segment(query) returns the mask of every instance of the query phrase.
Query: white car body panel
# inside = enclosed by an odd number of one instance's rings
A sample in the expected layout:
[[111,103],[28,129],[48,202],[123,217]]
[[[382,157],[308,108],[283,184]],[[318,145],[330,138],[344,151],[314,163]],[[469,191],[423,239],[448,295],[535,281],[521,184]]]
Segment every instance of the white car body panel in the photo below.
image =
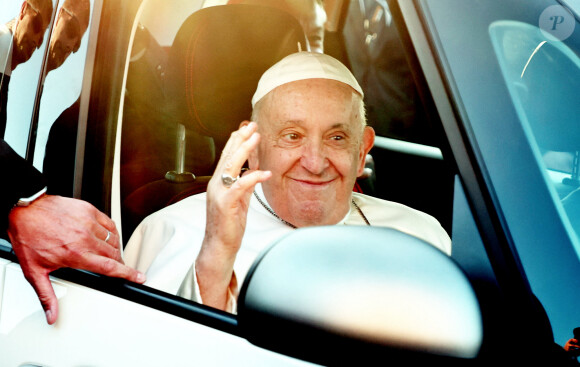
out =
[[52,282],[59,299],[59,318],[52,327],[46,323],[44,313],[32,288],[25,279],[18,265],[1,259],[0,286],[2,290],[0,317],[0,365],[5,366],[38,365],[43,366],[160,366],[193,364],[197,365],[226,366],[307,366],[311,364],[268,351],[255,346],[242,338],[95,290],[63,280],[52,278]]

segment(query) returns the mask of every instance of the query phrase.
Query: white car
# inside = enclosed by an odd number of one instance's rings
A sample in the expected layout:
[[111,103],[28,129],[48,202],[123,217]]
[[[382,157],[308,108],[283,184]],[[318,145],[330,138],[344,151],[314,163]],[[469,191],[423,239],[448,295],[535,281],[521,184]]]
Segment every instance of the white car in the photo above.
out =
[[[258,260],[243,284],[236,316],[149,287],[74,269],[61,269],[50,276],[61,306],[58,321],[50,327],[32,287],[27,283],[8,242],[0,240],[0,366],[164,366],[169,365],[250,366],[354,365],[440,363],[487,365],[491,363],[577,365],[576,351],[563,348],[580,324],[580,203],[576,203],[580,181],[580,109],[577,96],[580,85],[579,1],[533,0],[323,0],[325,12],[308,24],[303,17],[280,10],[273,0],[260,5],[197,0],[90,0],[90,22],[86,25],[55,0],[51,21],[36,52],[10,73],[5,140],[47,176],[50,193],[85,199],[115,219],[125,244],[143,217],[192,194],[204,191],[227,135],[249,114],[249,101],[261,72],[288,53],[318,47],[349,65],[365,91],[370,124],[378,135],[368,161],[368,175],[360,179],[356,188],[371,195],[405,204],[435,216],[453,239],[451,258],[415,238],[384,228],[321,227],[297,230],[268,249]],[[0,0],[0,25],[17,15],[22,3]],[[51,54],[50,41],[63,32],[70,45],[60,56]],[[60,16],[69,16],[72,23],[57,32]],[[311,28],[323,21],[323,38]],[[335,266],[347,262],[354,265],[347,268]]]

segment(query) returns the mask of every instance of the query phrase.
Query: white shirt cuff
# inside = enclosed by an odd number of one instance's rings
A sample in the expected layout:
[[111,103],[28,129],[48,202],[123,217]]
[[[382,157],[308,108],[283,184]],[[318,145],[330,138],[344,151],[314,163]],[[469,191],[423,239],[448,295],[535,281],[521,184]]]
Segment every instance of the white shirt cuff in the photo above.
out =
[[[190,268],[183,281],[178,291],[177,295],[184,298],[191,300],[198,303],[203,304],[203,301],[201,296],[199,284],[198,282],[194,263]],[[232,313],[237,313],[237,299],[239,292],[237,278],[234,271],[227,292],[228,291],[225,311]]]

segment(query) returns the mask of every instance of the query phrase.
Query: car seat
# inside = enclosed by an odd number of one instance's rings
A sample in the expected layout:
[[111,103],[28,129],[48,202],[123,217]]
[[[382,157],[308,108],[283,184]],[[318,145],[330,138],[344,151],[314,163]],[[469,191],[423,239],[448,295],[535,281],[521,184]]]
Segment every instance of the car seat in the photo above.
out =
[[[128,238],[140,221],[149,214],[193,194],[204,192],[219,155],[231,133],[236,130],[241,122],[251,118],[251,99],[261,75],[272,65],[287,55],[296,52],[305,47],[305,38],[301,27],[297,20],[286,12],[267,6],[237,4],[210,7],[199,10],[187,18],[180,28],[169,51],[163,90],[165,103],[158,115],[162,116],[157,134],[164,134],[163,128],[169,128],[174,132],[181,131],[185,148],[177,158],[177,169],[168,168],[169,175],[144,184],[127,194],[123,202],[123,235]],[[189,156],[189,161],[202,161],[203,170],[189,174],[185,165],[180,172],[180,162],[185,162]],[[146,150],[156,152],[157,147],[151,146]]]

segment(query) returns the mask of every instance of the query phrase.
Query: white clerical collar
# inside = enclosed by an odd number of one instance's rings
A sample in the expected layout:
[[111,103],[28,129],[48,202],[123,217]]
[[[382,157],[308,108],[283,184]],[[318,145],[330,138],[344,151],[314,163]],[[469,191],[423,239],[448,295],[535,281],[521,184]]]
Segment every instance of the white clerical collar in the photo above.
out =
[[[259,202],[260,200],[272,210],[273,210],[266,197],[265,197],[261,183],[257,183],[254,190],[258,200]],[[339,225],[344,224],[347,220],[351,213],[352,207],[352,205],[349,205],[349,209],[347,213],[344,218],[337,223],[335,224]],[[262,206],[263,205],[258,204],[257,206],[260,207],[262,212],[271,214],[267,209]]]

